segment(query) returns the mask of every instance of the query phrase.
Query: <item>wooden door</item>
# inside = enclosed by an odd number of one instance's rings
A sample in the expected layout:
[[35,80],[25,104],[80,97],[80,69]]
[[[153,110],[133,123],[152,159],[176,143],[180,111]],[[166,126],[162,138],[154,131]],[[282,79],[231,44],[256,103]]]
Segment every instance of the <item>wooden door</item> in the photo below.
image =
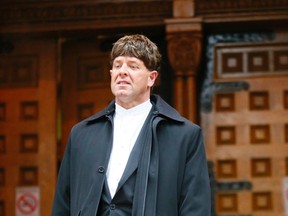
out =
[[[12,41],[14,49],[7,53],[0,53],[0,216],[12,216],[16,214],[17,206],[23,210],[23,213],[33,213],[38,210],[41,216],[46,216],[51,215],[50,211],[53,197],[56,179],[56,87],[55,42],[52,40],[22,40]],[[36,199],[32,202],[28,200],[16,200],[16,191],[24,187],[29,190],[35,187],[39,189],[39,194],[34,194]]]
[[212,96],[212,110],[208,113],[202,112],[202,127],[204,132],[208,159],[213,162],[216,180],[216,200],[215,204],[217,215],[284,216],[283,191],[283,179],[288,176],[288,46],[287,42],[264,43],[220,44],[214,47],[215,60],[214,64],[213,84],[216,90]]
[[109,57],[110,51],[110,45],[112,49],[112,41],[106,49],[106,42],[95,39],[93,40],[78,40],[64,41],[63,44],[62,81],[62,93],[61,97],[62,105],[61,109],[62,121],[62,142],[61,153],[59,157],[59,161],[62,158],[67,140],[67,138],[73,125],[87,117],[99,111],[108,105],[112,101],[114,97],[111,92],[110,87]]

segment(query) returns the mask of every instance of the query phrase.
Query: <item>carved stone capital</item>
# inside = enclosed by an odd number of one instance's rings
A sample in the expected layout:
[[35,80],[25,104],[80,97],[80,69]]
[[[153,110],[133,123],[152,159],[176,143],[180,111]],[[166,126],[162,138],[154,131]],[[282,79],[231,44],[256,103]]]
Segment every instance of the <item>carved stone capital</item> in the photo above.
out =
[[197,32],[184,32],[182,33],[168,33],[167,37],[168,43],[168,54],[170,61],[172,67],[176,76],[193,76],[196,74],[198,66],[200,61],[202,46],[201,42],[202,37],[201,33]]

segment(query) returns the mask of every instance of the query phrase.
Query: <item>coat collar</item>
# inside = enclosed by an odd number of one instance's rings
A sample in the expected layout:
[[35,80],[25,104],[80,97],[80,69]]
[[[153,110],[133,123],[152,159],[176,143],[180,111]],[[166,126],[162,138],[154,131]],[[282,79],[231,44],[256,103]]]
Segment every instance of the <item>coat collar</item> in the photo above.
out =
[[[154,106],[154,114],[160,116],[165,119],[168,119],[173,120],[179,122],[183,122],[184,120],[184,118],[171,106],[166,103],[160,96],[153,94],[150,97],[150,99],[152,103]],[[101,119],[105,117],[108,117],[113,115],[115,111],[115,100],[113,100],[108,106],[101,111],[93,115],[85,120],[83,121],[87,121],[88,124]]]

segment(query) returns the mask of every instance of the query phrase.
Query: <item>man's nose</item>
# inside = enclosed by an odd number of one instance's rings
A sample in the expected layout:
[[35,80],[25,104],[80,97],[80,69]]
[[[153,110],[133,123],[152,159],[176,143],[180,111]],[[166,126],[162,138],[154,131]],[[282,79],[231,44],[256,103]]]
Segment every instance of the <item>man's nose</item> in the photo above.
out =
[[123,64],[120,69],[119,72],[120,75],[122,76],[126,76],[128,74],[127,70],[128,68],[126,64]]

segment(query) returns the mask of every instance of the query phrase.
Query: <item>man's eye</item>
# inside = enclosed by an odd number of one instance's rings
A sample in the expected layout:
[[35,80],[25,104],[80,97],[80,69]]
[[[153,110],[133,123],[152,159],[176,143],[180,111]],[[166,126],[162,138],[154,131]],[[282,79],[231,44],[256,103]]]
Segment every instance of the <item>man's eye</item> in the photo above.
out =
[[121,67],[120,66],[119,64],[115,64],[117,65],[113,65],[115,66],[113,67],[117,69]]
[[134,69],[138,69],[138,66],[133,64],[129,66],[131,67],[130,68]]

